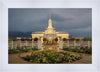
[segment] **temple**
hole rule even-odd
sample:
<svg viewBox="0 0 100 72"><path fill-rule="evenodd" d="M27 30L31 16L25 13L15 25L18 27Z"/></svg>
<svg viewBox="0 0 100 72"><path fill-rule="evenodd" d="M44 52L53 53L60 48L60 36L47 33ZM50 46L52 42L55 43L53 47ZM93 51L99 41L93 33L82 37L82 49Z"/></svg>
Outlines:
<svg viewBox="0 0 100 72"><path fill-rule="evenodd" d="M58 38L58 40L61 38L63 39L64 38L68 39L69 37L69 33L65 32L56 32L55 28L52 26L52 22L51 15L50 13L48 23L48 27L46 28L44 32L32 32L32 39L36 38L40 39L40 37L42 42L43 42L43 38L45 38L49 41L51 42L56 38ZM58 41L58 42L59 42L60 41Z"/></svg>

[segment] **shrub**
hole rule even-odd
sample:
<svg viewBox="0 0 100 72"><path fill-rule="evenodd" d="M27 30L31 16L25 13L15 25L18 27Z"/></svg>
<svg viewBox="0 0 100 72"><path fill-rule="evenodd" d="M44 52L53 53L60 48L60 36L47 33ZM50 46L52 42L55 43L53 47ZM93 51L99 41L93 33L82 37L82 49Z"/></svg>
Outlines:
<svg viewBox="0 0 100 72"><path fill-rule="evenodd" d="M9 49L9 54L14 53L19 53L19 50L17 49Z"/></svg>
<svg viewBox="0 0 100 72"><path fill-rule="evenodd" d="M92 41L92 38L91 38L87 37L89 38L84 38L83 41Z"/></svg>
<svg viewBox="0 0 100 72"><path fill-rule="evenodd" d="M34 51L39 49L36 47L32 48L29 49L27 48L15 49L11 49L7 50L9 51L9 54L14 53L25 52L29 52Z"/></svg>
<svg viewBox="0 0 100 72"><path fill-rule="evenodd" d="M66 41L68 39L64 38L63 37L63 41Z"/></svg>
<svg viewBox="0 0 100 72"><path fill-rule="evenodd" d="M58 41L58 38L55 38L55 41Z"/></svg>
<svg viewBox="0 0 100 72"><path fill-rule="evenodd" d="M43 38L43 41L47 41L47 39L45 38Z"/></svg>
<svg viewBox="0 0 100 72"><path fill-rule="evenodd" d="M30 41L33 39L27 38L26 38L23 40Z"/></svg>
<svg viewBox="0 0 100 72"><path fill-rule="evenodd" d="M70 38L69 41L74 41L76 39L74 38Z"/></svg>
<svg viewBox="0 0 100 72"><path fill-rule="evenodd" d="M21 38L21 41L25 41L25 39L23 38Z"/></svg>
<svg viewBox="0 0 100 72"><path fill-rule="evenodd" d="M83 48L79 48L81 49L75 48L63 48L63 50L65 50L73 52L84 53L91 54L92 53L92 49L90 48L91 49Z"/></svg>
<svg viewBox="0 0 100 72"><path fill-rule="evenodd" d="M34 41L38 41L38 38L34 38Z"/></svg>

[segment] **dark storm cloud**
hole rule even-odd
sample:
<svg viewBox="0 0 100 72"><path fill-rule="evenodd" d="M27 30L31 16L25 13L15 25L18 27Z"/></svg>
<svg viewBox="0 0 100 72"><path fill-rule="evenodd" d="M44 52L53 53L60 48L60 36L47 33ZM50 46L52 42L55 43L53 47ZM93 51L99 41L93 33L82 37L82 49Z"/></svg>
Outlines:
<svg viewBox="0 0 100 72"><path fill-rule="evenodd" d="M40 9L36 8L38 9L9 9L9 31L14 31L27 32L31 31L30 32L40 31L44 31L45 29L48 25L49 13L51 13L51 17L53 22L53 27L56 28L56 31L62 31L69 32L71 35L76 36L84 36L82 37L86 36L85 37L91 36L92 26L92 10L89 8L78 8L80 9L74 8L69 8L69 9L67 8L63 9L65 8L59 9L60 8L56 9Z"/></svg>

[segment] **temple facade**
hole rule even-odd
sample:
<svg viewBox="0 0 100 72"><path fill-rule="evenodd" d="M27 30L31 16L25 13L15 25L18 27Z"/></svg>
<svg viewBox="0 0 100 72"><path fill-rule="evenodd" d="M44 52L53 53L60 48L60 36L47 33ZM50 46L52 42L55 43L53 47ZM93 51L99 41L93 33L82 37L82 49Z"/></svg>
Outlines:
<svg viewBox="0 0 100 72"><path fill-rule="evenodd" d="M67 32L56 32L55 28L53 27L52 26L52 21L51 16L48 21L48 27L46 28L44 32L32 32L32 39L36 38L41 39L42 43L43 42L43 38L46 38L47 40L52 42L55 38L57 38L59 39L57 40L65 38L68 39L69 37L69 33ZM58 42L59 42L60 41L58 41Z"/></svg>

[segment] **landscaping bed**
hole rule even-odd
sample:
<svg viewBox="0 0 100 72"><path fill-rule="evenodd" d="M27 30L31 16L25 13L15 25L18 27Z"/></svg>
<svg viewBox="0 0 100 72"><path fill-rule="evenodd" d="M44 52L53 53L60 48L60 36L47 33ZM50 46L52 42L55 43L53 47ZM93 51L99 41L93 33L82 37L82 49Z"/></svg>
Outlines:
<svg viewBox="0 0 100 72"><path fill-rule="evenodd" d="M68 48L64 47L63 50L74 52L81 53L92 54L92 49L90 48L91 49L80 47L82 48Z"/></svg>
<svg viewBox="0 0 100 72"><path fill-rule="evenodd" d="M15 53L28 52L34 51L39 49L36 47L34 48L26 48L14 49L9 49L8 52L10 54Z"/></svg>
<svg viewBox="0 0 100 72"><path fill-rule="evenodd" d="M70 63L74 61L79 60L82 58L77 56L71 55L69 53L63 52L49 51L40 51L38 52L34 52L30 55L25 56L24 59L30 62L35 63L47 63L45 64L51 63L49 64L56 63Z"/></svg>

